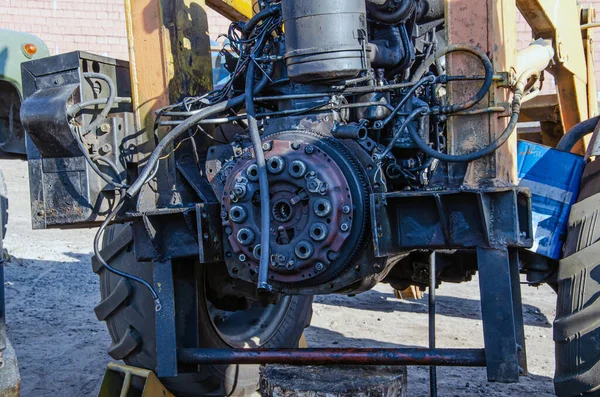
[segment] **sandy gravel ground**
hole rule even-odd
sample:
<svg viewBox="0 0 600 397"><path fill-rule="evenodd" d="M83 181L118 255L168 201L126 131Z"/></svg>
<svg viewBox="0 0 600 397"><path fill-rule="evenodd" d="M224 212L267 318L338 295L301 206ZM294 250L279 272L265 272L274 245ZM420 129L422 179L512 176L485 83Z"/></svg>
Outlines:
<svg viewBox="0 0 600 397"><path fill-rule="evenodd" d="M54 396L94 396L109 358L105 353L110 341L103 324L96 320L93 310L99 299L98 277L91 271L91 248L94 230L31 231L29 206L29 189L26 163L18 159L0 159L0 167L6 176L10 203L9 225L5 245L13 259L7 266L6 284L8 319L8 333L20 359L23 397ZM316 297L312 325L305 333L311 347L410 347L427 345L427 301L398 301L389 286L382 285L374 290L354 297L336 296ZM555 294L549 287L537 288L524 287L525 318L530 376L513 385L491 384L487 382L484 369L439 369L440 396L553 396L552 378L554 359L551 324L555 314ZM438 347L481 347L483 342L477 282L458 285L445 284L438 290ZM409 371L409 396L423 396L428 394L428 369L412 367Z"/></svg>

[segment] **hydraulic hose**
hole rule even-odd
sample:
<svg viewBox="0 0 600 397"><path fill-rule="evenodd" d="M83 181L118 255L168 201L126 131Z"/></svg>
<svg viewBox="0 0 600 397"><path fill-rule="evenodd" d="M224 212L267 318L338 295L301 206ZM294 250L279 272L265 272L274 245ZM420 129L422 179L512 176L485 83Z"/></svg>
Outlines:
<svg viewBox="0 0 600 397"><path fill-rule="evenodd" d="M382 6L375 3L368 1L367 6L368 13L371 18L377 21L386 24L395 25L405 21L413 14L416 9L416 4L415 0L403 0L395 11L388 11L390 2L386 1Z"/></svg>
<svg viewBox="0 0 600 397"><path fill-rule="evenodd" d="M106 104L101 112L95 120L85 128L85 133L88 133L98 128L104 121L114 104L117 92L116 87L114 83L110 77L104 74L100 73L87 72L82 74L84 78L94 78L104 80L107 84L109 88L109 95Z"/></svg>
<svg viewBox="0 0 600 397"><path fill-rule="evenodd" d="M597 116L580 123L571 128L561 139L557 145L557 149L563 151L570 152L577 143L587 135L593 133L596 127L600 121L600 116Z"/></svg>
<svg viewBox="0 0 600 397"><path fill-rule="evenodd" d="M488 93L492 85L494 73L493 66L488 56L481 50L472 46L460 44L454 44L441 49L426 60L423 63L416 71L411 81L416 82L422 78L422 76L426 74L429 69L437 60L446 55L453 52L466 52L475 55L481 62L485 71L484 81L479 91L472 97L468 100L460 104L436 107L432 109L434 113L441 114L448 114L455 113L467 110L483 100Z"/></svg>
<svg viewBox="0 0 600 397"><path fill-rule="evenodd" d="M273 7L269 7L262 10L255 15L246 23L241 27L242 33L245 39L253 31L260 22L268 18L279 14L280 10L281 9Z"/></svg>
<svg viewBox="0 0 600 397"><path fill-rule="evenodd" d="M163 151L172 143L189 129L204 119L244 104L245 100L246 94L242 94L228 101L221 102L203 109L183 121L166 136L160 141L148 159L147 163L140 175L127 191L126 194L130 198L138 194L141 189L146 182L151 179L151 176L155 171ZM269 76L265 74L253 90L255 94L261 91L267 84L269 80Z"/></svg>
<svg viewBox="0 0 600 397"><path fill-rule="evenodd" d="M250 136L254 149L258 171L260 194L261 216L261 250L258 283L258 290L268 290L271 288L268 283L268 273L270 257L270 198L268 177L265 158L260 135L256 118L256 112L254 103L253 94L255 63L251 61L247 70L245 93L246 109Z"/></svg>
<svg viewBox="0 0 600 397"><path fill-rule="evenodd" d="M523 73L516 84L514 96L512 103L512 113L508 125L502 134L496 140L486 147L477 151L471 153L459 155L452 155L441 153L431 148L427 143L423 141L416 130L408 129L413 140L421 150L431 157L438 159L442 161L458 163L465 163L480 159L493 153L506 143L515 130L517 125L521 107L521 103L527 82L530 78L536 76L539 78L540 72L533 69L531 69Z"/></svg>

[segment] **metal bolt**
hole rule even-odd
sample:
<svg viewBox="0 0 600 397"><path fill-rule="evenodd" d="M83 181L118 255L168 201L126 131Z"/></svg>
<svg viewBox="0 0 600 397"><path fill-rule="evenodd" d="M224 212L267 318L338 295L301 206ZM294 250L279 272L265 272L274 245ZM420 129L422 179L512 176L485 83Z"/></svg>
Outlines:
<svg viewBox="0 0 600 397"><path fill-rule="evenodd" d="M351 212L351 208L348 206L344 206L342 209L343 213L345 214L349 214Z"/></svg>
<svg viewBox="0 0 600 397"><path fill-rule="evenodd" d="M100 149L103 154L110 154L112 151L112 147L111 145L107 143L102 146L101 149Z"/></svg>
<svg viewBox="0 0 600 397"><path fill-rule="evenodd" d="M249 180L254 182L258 181L258 166L255 164L253 164L249 166L246 172Z"/></svg>
<svg viewBox="0 0 600 397"><path fill-rule="evenodd" d="M327 199L323 198L319 198L321 199L316 200L314 204L313 209L316 215L323 218L326 217L331 214L333 208L331 202Z"/></svg>
<svg viewBox="0 0 600 397"><path fill-rule="evenodd" d="M245 262L247 258L245 254L241 254L239 255L239 259L241 262Z"/></svg>
<svg viewBox="0 0 600 397"><path fill-rule="evenodd" d="M285 162L283 158L279 156L274 156L267 160L267 165L268 171L274 174L278 174L282 173L285 168Z"/></svg>
<svg viewBox="0 0 600 397"><path fill-rule="evenodd" d="M343 223L340 228L343 232L345 232L349 230L349 225L347 223Z"/></svg>
<svg viewBox="0 0 600 397"><path fill-rule="evenodd" d="M107 133L111 131L111 127L110 124L106 123L105 123L101 125L100 129L103 133Z"/></svg>
<svg viewBox="0 0 600 397"><path fill-rule="evenodd" d="M262 147L263 151L270 151L272 148L272 142L266 142L262 144Z"/></svg>
<svg viewBox="0 0 600 397"><path fill-rule="evenodd" d="M295 261L294 260L290 260L286 265L286 269L289 270L290 270L294 269L295 265Z"/></svg>
<svg viewBox="0 0 600 397"><path fill-rule="evenodd" d="M230 213L230 219L235 223L241 224L242 223L246 221L248 217L248 212L245 207L244 207L237 205L231 208Z"/></svg>
<svg viewBox="0 0 600 397"><path fill-rule="evenodd" d="M313 246L309 241L303 240L298 243L295 248L295 253L298 258L305 260L309 258L313 255L314 251L314 247Z"/></svg>
<svg viewBox="0 0 600 397"><path fill-rule="evenodd" d="M37 216L41 217L45 216L45 211L41 210L43 211L39 211L37 214Z"/></svg>
<svg viewBox="0 0 600 397"><path fill-rule="evenodd" d="M324 270L324 264L320 262L317 262L315 266L315 270L318 272L320 272Z"/></svg>
<svg viewBox="0 0 600 397"><path fill-rule="evenodd" d="M289 171L290 175L294 178L299 179L305 176L308 167L307 166L303 161L298 160L292 162L289 167Z"/></svg>
<svg viewBox="0 0 600 397"><path fill-rule="evenodd" d="M297 150L300 149L301 145L302 142L300 141L296 141L292 143L291 146L293 150Z"/></svg>
<svg viewBox="0 0 600 397"><path fill-rule="evenodd" d="M306 154L310 155L314 153L315 149L312 145L308 145L307 147L306 145L305 152Z"/></svg>
<svg viewBox="0 0 600 397"><path fill-rule="evenodd" d="M237 236L237 240L240 244L245 246L249 246L254 242L255 238L255 234L251 229L247 228L243 228L238 231Z"/></svg>

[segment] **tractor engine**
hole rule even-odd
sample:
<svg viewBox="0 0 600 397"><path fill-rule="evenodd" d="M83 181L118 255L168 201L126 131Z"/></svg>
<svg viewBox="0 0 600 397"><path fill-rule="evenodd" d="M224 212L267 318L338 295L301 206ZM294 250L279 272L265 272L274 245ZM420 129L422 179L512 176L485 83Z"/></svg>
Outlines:
<svg viewBox="0 0 600 397"><path fill-rule="evenodd" d="M268 177L270 229L263 231L261 221L261 200L257 157L240 118L232 117L218 128L216 134L232 143L210 147L207 155L206 174L222 206L225 259L231 276L256 283L262 250L261 233L269 233L270 243L268 281L274 290L307 294L369 289L384 277L389 266L400 258L376 258L373 247L370 193L421 188L428 184L438 162L420 153L409 131L438 150L443 150L442 117L429 117L423 109L438 104L441 99L419 76L411 85L417 62L433 55L437 48L438 30L443 28L441 10L425 1L306 0L300 1L284 0L280 3L265 1L262 13L266 16L257 27L249 27L243 23L232 25L224 53L231 65L232 79L212 94L221 97L241 83L234 78L248 61L256 64L255 85L267 87L254 97ZM425 82L432 82L437 77L428 71Z"/></svg>

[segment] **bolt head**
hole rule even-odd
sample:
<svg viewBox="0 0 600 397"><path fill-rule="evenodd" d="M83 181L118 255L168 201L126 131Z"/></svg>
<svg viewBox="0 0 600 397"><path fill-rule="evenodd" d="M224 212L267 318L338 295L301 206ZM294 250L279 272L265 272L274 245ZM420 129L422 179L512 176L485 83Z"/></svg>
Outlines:
<svg viewBox="0 0 600 397"><path fill-rule="evenodd" d="M345 232L349 230L349 225L347 223L343 223L340 227L341 231Z"/></svg>
<svg viewBox="0 0 600 397"><path fill-rule="evenodd" d="M262 147L263 151L270 151L272 148L272 143L268 142L264 142L266 143L263 143Z"/></svg>
<svg viewBox="0 0 600 397"><path fill-rule="evenodd" d="M352 211L351 210L350 206L344 206L342 209L342 210L344 214L348 214Z"/></svg>
<svg viewBox="0 0 600 397"><path fill-rule="evenodd" d="M323 271L324 269L324 264L320 262L318 262L315 266L315 270L319 272Z"/></svg>
<svg viewBox="0 0 600 397"><path fill-rule="evenodd" d="M305 153L311 155L309 154L313 154L315 150L314 146L310 145L307 145L305 149Z"/></svg>
<svg viewBox="0 0 600 397"><path fill-rule="evenodd" d="M293 150L296 150L300 149L301 145L301 141L296 141L292 143L291 146Z"/></svg>
<svg viewBox="0 0 600 397"><path fill-rule="evenodd" d="M241 262L245 262L247 258L245 254L241 254L239 255L239 259Z"/></svg>
<svg viewBox="0 0 600 397"><path fill-rule="evenodd" d="M106 123L105 123L101 125L100 129L103 133L107 133L111 131L111 127L110 124Z"/></svg>

